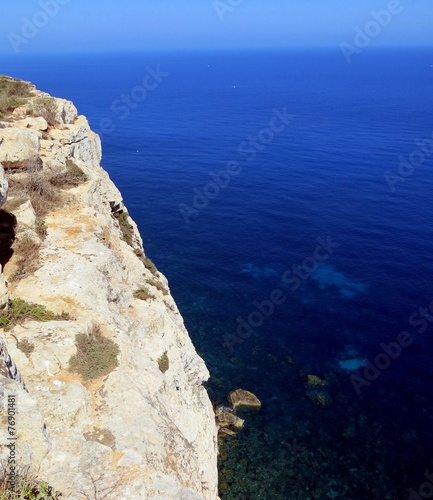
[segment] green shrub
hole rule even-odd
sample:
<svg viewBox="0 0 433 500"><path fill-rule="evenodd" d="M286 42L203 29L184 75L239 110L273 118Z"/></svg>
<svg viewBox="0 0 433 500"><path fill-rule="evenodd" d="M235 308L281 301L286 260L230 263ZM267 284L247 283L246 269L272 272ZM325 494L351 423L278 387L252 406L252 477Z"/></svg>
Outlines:
<svg viewBox="0 0 433 500"><path fill-rule="evenodd" d="M134 253L138 256L143 263L146 268L146 269L150 270L152 274L153 274L157 277L159 273L155 265L150 258L144 256L143 250L139 249L134 249ZM152 285L155 286L157 285Z"/></svg>
<svg viewBox="0 0 433 500"><path fill-rule="evenodd" d="M65 188L75 187L87 181L88 178L81 168L76 165L73 161L67 160L66 167L67 165L67 169L65 172L58 174L54 176L50 179L50 183L56 187Z"/></svg>
<svg viewBox="0 0 433 500"><path fill-rule="evenodd" d="M146 283L150 285L151 286L155 287L155 288L163 293L163 295L168 295L168 293L169 293L167 289L163 284L159 282L154 279L146 279Z"/></svg>
<svg viewBox="0 0 433 500"><path fill-rule="evenodd" d="M150 272L156 276L158 276L158 271L155 265L151 259L147 257L143 257L142 260L144 264L144 265Z"/></svg>
<svg viewBox="0 0 433 500"><path fill-rule="evenodd" d="M0 75L0 94L8 97L16 96L17 97L27 97L31 96L32 86L27 82L17 79L12 78L4 75Z"/></svg>
<svg viewBox="0 0 433 500"><path fill-rule="evenodd" d="M0 311L0 326L6 330L11 330L14 326L27 320L33 320L43 322L55 320L63 320L70 319L69 315L65 313L58 315L51 311L47 310L45 306L29 303L21 299L15 299L10 301L9 307L5 310Z"/></svg>
<svg viewBox="0 0 433 500"><path fill-rule="evenodd" d="M149 292L150 291L146 288L142 288L140 289L135 291L133 295L134 295L135 298L145 301L143 300L155 299L155 296Z"/></svg>
<svg viewBox="0 0 433 500"><path fill-rule="evenodd" d="M132 239L134 234L134 230L132 226L129 221L129 216L127 212L122 211L120 212L115 212L112 216L118 223L120 229L122 233L122 238L128 245L132 246Z"/></svg>
<svg viewBox="0 0 433 500"><path fill-rule="evenodd" d="M158 366L161 372L164 373L169 369L169 360L168 355L166 350L163 355L158 359Z"/></svg>
<svg viewBox="0 0 433 500"><path fill-rule="evenodd" d="M43 117L47 122L51 126L55 126L57 122L57 107L56 100L51 97L41 97L34 100L32 104L32 112L33 116L38 117Z"/></svg>
<svg viewBox="0 0 433 500"><path fill-rule="evenodd" d="M30 96L32 87L26 82L5 76L0 76L0 118L3 118L7 114L11 112L16 108L28 102L25 98Z"/></svg>
<svg viewBox="0 0 433 500"><path fill-rule="evenodd" d="M84 379L92 379L107 375L118 366L118 360L119 348L112 340L103 336L99 326L94 325L88 334L76 334L77 353L70 358L69 365L69 370L82 375Z"/></svg>
<svg viewBox="0 0 433 500"><path fill-rule="evenodd" d="M26 103L26 99L15 97L0 97L0 118L4 117L8 114L12 112L18 107L25 104Z"/></svg>

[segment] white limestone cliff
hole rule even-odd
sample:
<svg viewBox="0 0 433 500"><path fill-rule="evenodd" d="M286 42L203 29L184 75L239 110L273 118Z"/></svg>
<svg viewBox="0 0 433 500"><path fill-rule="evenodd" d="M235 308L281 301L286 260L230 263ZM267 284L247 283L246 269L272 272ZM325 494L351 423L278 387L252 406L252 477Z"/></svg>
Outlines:
<svg viewBox="0 0 433 500"><path fill-rule="evenodd" d="M168 290L167 279L159 273L155 277L140 258L142 242L135 223L128 219L134 231L129 245L112 214L113 210L125 210L120 193L101 166L101 144L98 136L91 131L85 117L78 115L72 103L57 98L57 124L48 128L44 118L28 119L25 106L15 110L11 119L2 121L0 131L0 160L10 176L19 176L20 169L41 167L40 174L64 172L70 160L86 174L87 181L62 193L62 201L48 210L44 218L44 238L37 231L37 218L28 200L10 197L4 208L15 215L17 241L27 233L39 246L39 261L35 271L16 279L18 254L7 262L3 271L11 298L43 305L57 314L67 311L72 319L44 322L26 321L9 331L0 331L0 407L2 411L0 431L0 460L7 460L7 395L15 394L17 402L17 457L21 466L29 465L38 476L63 493L63 499L97 498L116 499L217 499L217 431L213 409L203 384L209 376L206 366L195 350L175 303ZM85 333L95 325L119 346L118 367L104 377L88 380L68 370L69 360L76 351L75 334ZM146 286L154 297L144 301L134 297L134 292ZM33 352L25 354L17 342L27 341L34 345ZM169 362L168 370L162 373L158 361L166 352ZM31 99L46 95L35 90ZM5 180L0 175L1 197Z"/></svg>

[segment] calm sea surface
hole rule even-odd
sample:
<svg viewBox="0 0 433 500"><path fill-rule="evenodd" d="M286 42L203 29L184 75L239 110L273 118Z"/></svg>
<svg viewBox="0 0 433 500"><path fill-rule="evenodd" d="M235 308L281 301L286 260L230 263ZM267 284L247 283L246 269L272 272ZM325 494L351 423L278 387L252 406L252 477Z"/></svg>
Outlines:
<svg viewBox="0 0 433 500"><path fill-rule="evenodd" d="M125 202L140 228L147 253L167 277L196 348L205 359L212 376L207 388L214 403L227 405L227 393L240 387L254 392L264 403L260 412L240 414L246 419L245 430L221 443L220 482L222 499L406 499L426 481L425 472L433 469L433 256L433 51L379 51L369 47L349 64L339 51L229 53L127 54L60 57L13 57L0 59L0 72L32 81L43 91L72 100L103 139L103 165L124 195Z"/></svg>

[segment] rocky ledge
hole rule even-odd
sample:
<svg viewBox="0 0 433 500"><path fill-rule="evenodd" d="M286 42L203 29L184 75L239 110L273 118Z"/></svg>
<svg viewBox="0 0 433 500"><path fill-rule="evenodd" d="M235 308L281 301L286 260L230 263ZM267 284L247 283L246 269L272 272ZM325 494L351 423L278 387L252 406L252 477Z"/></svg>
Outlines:
<svg viewBox="0 0 433 500"><path fill-rule="evenodd" d="M145 255L140 235L123 202L121 195L101 166L101 146L99 138L70 101L53 98L26 84L16 100L4 106L0 126L0 201L3 206L0 216L2 271L0 282L0 326L0 406L2 410L0 432L0 457L4 474L11 472L8 463L13 449L18 474L30 474L38 481L45 481L65 499L170 499L217 499L217 431L213 409L203 384L209 376L206 366L194 349L165 278Z"/></svg>

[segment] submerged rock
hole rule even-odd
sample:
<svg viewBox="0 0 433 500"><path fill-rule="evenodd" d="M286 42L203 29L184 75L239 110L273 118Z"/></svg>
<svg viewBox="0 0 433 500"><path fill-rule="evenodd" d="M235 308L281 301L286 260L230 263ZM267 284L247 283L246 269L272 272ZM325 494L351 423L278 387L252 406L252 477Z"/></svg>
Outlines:
<svg viewBox="0 0 433 500"><path fill-rule="evenodd" d="M238 417L229 411L224 409L220 408L216 411L216 415L219 426L223 428L228 427L232 427L237 430L241 430L243 428L245 420Z"/></svg>
<svg viewBox="0 0 433 500"><path fill-rule="evenodd" d="M229 399L234 409L240 408L257 409L261 409L261 403L259 399L252 393L248 391L241 389L237 389L239 390L234 391L229 394Z"/></svg>
<svg viewBox="0 0 433 500"><path fill-rule="evenodd" d="M315 375L307 375L307 385L317 387L324 387L328 385L328 383L324 380Z"/></svg>

